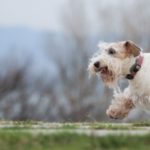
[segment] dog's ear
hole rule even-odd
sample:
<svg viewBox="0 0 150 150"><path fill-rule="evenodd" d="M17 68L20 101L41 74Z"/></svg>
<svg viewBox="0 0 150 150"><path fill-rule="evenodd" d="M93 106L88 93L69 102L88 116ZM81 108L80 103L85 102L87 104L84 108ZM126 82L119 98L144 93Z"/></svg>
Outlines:
<svg viewBox="0 0 150 150"><path fill-rule="evenodd" d="M130 41L126 41L125 40L124 45L128 54L133 55L135 57L136 57L141 54L140 53L141 50L134 42Z"/></svg>

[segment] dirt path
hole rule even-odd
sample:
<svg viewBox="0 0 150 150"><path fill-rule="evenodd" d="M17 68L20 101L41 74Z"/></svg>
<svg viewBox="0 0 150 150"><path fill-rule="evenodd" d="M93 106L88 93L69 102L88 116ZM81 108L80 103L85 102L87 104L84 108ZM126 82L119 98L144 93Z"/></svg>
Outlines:
<svg viewBox="0 0 150 150"><path fill-rule="evenodd" d="M87 130L81 129L68 129L64 130L60 129L33 129L35 130L31 129L26 129L24 130L19 131L22 132L28 132L34 134L52 134L65 133L63 132L68 133L73 133L82 134L90 136L100 136L115 135L143 135L150 134L150 130L124 130L126 131L122 130L116 130L118 131L110 130L97 130L85 129Z"/></svg>

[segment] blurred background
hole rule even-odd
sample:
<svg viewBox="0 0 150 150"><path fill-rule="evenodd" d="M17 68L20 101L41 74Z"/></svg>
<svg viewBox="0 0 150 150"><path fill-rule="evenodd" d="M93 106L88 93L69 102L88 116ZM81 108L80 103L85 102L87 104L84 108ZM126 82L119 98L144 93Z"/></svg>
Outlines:
<svg viewBox="0 0 150 150"><path fill-rule="evenodd" d="M115 0L33 0L0 0L0 119L17 120L36 120L62 122L67 121L112 121L105 115L105 111L109 105L112 97L112 91L106 87L98 78L89 78L87 70L88 62L93 53L97 51L97 45L99 41L104 41L108 42L126 40L132 40L141 46L146 52L150 51L150 0L127 0L125 1ZM123 121L130 121L148 118L150 116L141 110L137 110L132 112L128 118Z"/></svg>

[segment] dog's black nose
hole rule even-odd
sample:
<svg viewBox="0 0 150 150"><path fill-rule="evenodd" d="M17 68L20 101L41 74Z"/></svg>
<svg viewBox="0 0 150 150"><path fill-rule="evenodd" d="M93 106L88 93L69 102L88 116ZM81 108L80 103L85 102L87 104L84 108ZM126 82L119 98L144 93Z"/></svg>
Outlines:
<svg viewBox="0 0 150 150"><path fill-rule="evenodd" d="M100 65L100 62L98 61L94 63L95 68L98 69L99 69Z"/></svg>

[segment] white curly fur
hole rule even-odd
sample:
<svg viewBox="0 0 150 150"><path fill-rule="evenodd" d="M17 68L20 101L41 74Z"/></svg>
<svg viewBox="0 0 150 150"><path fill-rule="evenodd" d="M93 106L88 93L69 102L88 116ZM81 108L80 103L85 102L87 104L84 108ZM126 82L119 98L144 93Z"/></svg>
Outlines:
<svg viewBox="0 0 150 150"><path fill-rule="evenodd" d="M127 74L128 74L130 68L135 62L136 57L132 56L134 55L129 55L129 56L123 59L117 58L112 56L107 53L106 49L107 49L114 46L115 48L117 47L117 53L119 53L119 58L124 51L122 47L123 46L117 46L117 43L104 43L99 45L99 47L101 51L101 53L98 52L95 56L90 59L89 67L88 68L90 73L92 74L96 74L100 77L100 73L95 71L94 66L93 64L97 61L99 61L101 66L107 66L109 71L110 69L113 73L114 77L112 81L111 82L106 80L105 84L114 89L114 94L112 102L110 107L108 108L107 113L108 116L115 119L119 118L121 119L127 116L131 109L135 107L137 107L150 111L150 53L145 53L141 54L144 56L144 61L141 68L138 72L133 80L129 80L129 84L127 88L123 91L119 90L115 90L117 89L119 85L118 84L119 80Z"/></svg>
<svg viewBox="0 0 150 150"><path fill-rule="evenodd" d="M127 58L123 61L119 59L116 59L109 55L105 52L105 48L107 48L108 43L100 43L98 47L100 48L102 52L100 54L100 51L99 51L93 55L94 56L90 59L88 68L89 72L93 75L98 75L95 71L93 66L94 62L99 61L100 59L101 65L105 66L105 64L108 68L108 69L112 71L115 76L114 80L112 81L114 82L110 82L104 83L107 85L112 88L114 88L118 85L118 81L120 78L122 76L127 73L129 68L126 66L129 66L135 62L135 58L132 56L129 58Z"/></svg>

